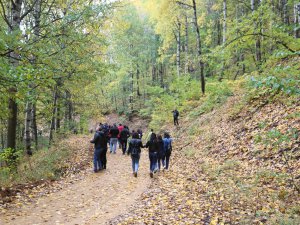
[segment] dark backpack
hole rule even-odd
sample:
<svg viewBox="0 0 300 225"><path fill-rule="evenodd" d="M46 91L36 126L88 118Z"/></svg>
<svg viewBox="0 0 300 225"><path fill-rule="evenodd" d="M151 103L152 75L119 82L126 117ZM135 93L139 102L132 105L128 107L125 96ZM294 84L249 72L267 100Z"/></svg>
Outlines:
<svg viewBox="0 0 300 225"><path fill-rule="evenodd" d="M139 145L138 147L139 143L134 143L132 144L131 155L132 157L137 158L139 157Z"/></svg>
<svg viewBox="0 0 300 225"><path fill-rule="evenodd" d="M167 139L167 145L165 149L166 153L167 154L171 154L172 150L171 139Z"/></svg>

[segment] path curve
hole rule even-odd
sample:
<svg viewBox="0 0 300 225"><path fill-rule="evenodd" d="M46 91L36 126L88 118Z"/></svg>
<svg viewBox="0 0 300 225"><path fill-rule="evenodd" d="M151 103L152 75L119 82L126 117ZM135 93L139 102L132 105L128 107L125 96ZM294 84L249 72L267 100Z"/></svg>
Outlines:
<svg viewBox="0 0 300 225"><path fill-rule="evenodd" d="M139 174L137 178L133 177L131 167L131 160L129 156L123 155L119 149L117 153L113 155L108 153L108 159L107 170L97 173L92 173L92 166L81 174L80 177L76 176L59 191L46 195L27 205L24 205L19 208L10 209L5 212L0 214L0 224L14 225L16 224L29 225L45 225L62 224L67 225L84 224L88 225L97 224L104 224L113 218L121 214L126 213L130 205L134 204L137 198L146 190L150 183L151 179L148 174L148 165L147 152L143 150L140 162Z"/></svg>

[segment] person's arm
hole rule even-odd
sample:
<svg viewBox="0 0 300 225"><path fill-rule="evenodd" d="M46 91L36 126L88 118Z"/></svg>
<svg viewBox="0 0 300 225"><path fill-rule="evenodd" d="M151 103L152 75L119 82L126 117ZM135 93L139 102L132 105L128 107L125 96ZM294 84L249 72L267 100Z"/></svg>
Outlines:
<svg viewBox="0 0 300 225"><path fill-rule="evenodd" d="M150 144L150 141L148 141L144 147L144 148L148 148Z"/></svg>

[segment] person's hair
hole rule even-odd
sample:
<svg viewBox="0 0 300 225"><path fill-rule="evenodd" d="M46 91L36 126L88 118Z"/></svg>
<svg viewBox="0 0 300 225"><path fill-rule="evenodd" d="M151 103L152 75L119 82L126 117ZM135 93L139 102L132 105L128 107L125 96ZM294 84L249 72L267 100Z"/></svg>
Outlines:
<svg viewBox="0 0 300 225"><path fill-rule="evenodd" d="M120 124L119 122L119 126L122 126L121 122Z"/></svg>
<svg viewBox="0 0 300 225"><path fill-rule="evenodd" d="M157 137L158 142L159 141L162 141L162 135L159 134Z"/></svg>
<svg viewBox="0 0 300 225"><path fill-rule="evenodd" d="M152 133L150 137L150 141L155 141L156 139L157 138L155 133Z"/></svg>
<svg viewBox="0 0 300 225"><path fill-rule="evenodd" d="M155 130L151 129L151 133L152 132Z"/></svg>
<svg viewBox="0 0 300 225"><path fill-rule="evenodd" d="M133 140L134 139L138 139L139 137L138 133L134 132L132 135Z"/></svg>
<svg viewBox="0 0 300 225"><path fill-rule="evenodd" d="M165 132L164 134L164 138L170 138L170 136L168 132Z"/></svg>

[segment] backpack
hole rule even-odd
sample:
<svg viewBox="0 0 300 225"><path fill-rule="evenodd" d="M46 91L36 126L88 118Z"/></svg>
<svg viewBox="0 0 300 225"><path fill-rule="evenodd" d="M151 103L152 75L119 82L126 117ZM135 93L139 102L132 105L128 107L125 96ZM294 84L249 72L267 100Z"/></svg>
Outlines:
<svg viewBox="0 0 300 225"><path fill-rule="evenodd" d="M172 150L171 139L167 139L167 145L165 149L166 149L166 154L171 154Z"/></svg>
<svg viewBox="0 0 300 225"><path fill-rule="evenodd" d="M139 150L138 143L134 143L132 146L131 152L131 156L135 158L138 158L139 156Z"/></svg>

